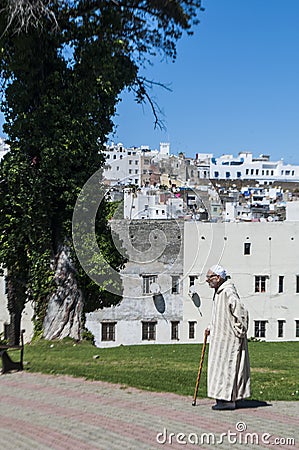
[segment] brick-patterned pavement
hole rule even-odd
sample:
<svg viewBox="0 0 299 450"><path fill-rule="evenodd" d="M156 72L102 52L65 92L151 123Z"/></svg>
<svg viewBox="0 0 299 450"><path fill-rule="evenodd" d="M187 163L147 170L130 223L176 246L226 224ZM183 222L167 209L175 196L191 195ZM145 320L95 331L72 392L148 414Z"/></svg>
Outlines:
<svg viewBox="0 0 299 450"><path fill-rule="evenodd" d="M141 449L148 450L162 448L210 449L214 448L231 449L253 449L258 448L299 450L299 402L270 402L266 405L248 402L234 411L214 411L210 408L214 402L209 399L198 399L196 407L192 406L192 398L172 394L148 392L113 384L61 376L49 376L24 372L17 372L0 376L0 449L26 449L85 450Z"/></svg>

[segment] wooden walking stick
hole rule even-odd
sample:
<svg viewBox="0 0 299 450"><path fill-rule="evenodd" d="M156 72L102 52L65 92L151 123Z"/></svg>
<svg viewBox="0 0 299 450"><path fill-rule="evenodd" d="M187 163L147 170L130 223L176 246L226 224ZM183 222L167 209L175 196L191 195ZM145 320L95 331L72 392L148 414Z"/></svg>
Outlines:
<svg viewBox="0 0 299 450"><path fill-rule="evenodd" d="M201 356L198 373L196 383L193 400L192 405L193 406L197 405L196 404L196 401L199 385L201 374L204 358L207 340L208 334L206 331L204 335L204 339Z"/></svg>

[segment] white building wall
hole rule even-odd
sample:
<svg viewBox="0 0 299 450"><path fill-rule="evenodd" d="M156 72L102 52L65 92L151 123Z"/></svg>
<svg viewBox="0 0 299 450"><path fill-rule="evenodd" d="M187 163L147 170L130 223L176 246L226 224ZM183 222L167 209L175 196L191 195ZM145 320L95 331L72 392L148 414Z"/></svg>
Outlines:
<svg viewBox="0 0 299 450"><path fill-rule="evenodd" d="M244 153L239 153L238 157L233 157L233 155L224 155L218 158L211 158L210 163L210 178L215 179L233 179L240 179L257 180L262 182L275 181L299 181L299 166L291 165L290 164L284 165L283 160L273 162L267 159L269 157L252 158L252 155L249 151Z"/></svg>
<svg viewBox="0 0 299 450"><path fill-rule="evenodd" d="M171 296L164 296L166 307L165 313L162 316L155 307L152 294L137 299L124 297L119 305L90 313L86 315L86 328L91 331L95 338L95 345L102 348L123 345L156 344L178 343L180 340L171 340L171 330L170 325L172 320L176 320L182 322L182 305L181 298L171 298ZM142 340L142 321L152 321L157 322L156 329L156 340ZM115 341L102 341L101 336L101 328L103 322L112 322L116 321L115 334ZM141 291L140 285L139 296Z"/></svg>
<svg viewBox="0 0 299 450"><path fill-rule="evenodd" d="M249 310L250 318L249 337L254 336L254 320L266 320L266 341L299 340L295 335L295 320L299 320L299 295L296 291L296 278L299 273L299 222L251 223L231 223L185 223L184 281L184 318L185 330L183 338L183 342L189 342L187 334L187 323L191 320L197 320L199 337L202 338L205 329L210 319L213 292L205 282L205 275L210 266L219 263L226 268L237 288L240 296ZM200 315L188 294L190 273L198 276L197 284L197 291L201 299L202 306ZM263 275L267 277L266 292L260 293L255 293L255 275ZM278 338L278 320L285 320L284 333L283 338ZM279 276L284 276L284 289L283 293L278 293L278 284ZM251 243L251 255L244 255L244 243Z"/></svg>
<svg viewBox="0 0 299 450"><path fill-rule="evenodd" d="M299 201L293 201L291 202L286 202L286 221L299 221Z"/></svg>
<svg viewBox="0 0 299 450"><path fill-rule="evenodd" d="M227 201L225 205L224 220L229 221L233 221L237 216L237 208L236 203L228 202Z"/></svg>
<svg viewBox="0 0 299 450"><path fill-rule="evenodd" d="M125 247L131 256L130 260L122 271L123 285L123 298L119 305L95 311L86 315L86 327L94 334L96 345L100 347L108 347L120 345L138 344L173 343L181 342L180 334L183 318L182 277L183 267L183 231L184 223L173 220L153 221L115 221L113 227L114 232L117 232ZM153 294L143 293L143 276L154 275L158 278L156 282L159 286L165 311L160 308L154 301ZM144 322L156 322L156 340L142 340L142 324ZM115 329L115 340L103 341L101 336L102 328L104 322L116 322ZM171 321L179 322L179 339L171 340ZM172 293L172 276L179 277L180 281L177 293ZM154 241L158 233L162 239L161 244L155 247Z"/></svg>
<svg viewBox="0 0 299 450"><path fill-rule="evenodd" d="M106 163L103 172L103 177L112 184L132 184L141 185L141 151L136 149L127 149L121 144L117 144L106 148L105 155L106 159Z"/></svg>
<svg viewBox="0 0 299 450"><path fill-rule="evenodd" d="M119 306L90 313L87 317L88 328L95 334L97 345L101 347L120 345L155 343L183 343L202 342L205 328L210 324L213 292L206 283L206 272L215 263L221 263L227 270L249 312L250 319L248 337L255 337L255 321L266 321L266 336L260 338L269 341L297 341L296 332L296 322L299 318L299 283L296 278L299 274L299 222L281 222L263 223L259 222L239 223L234 222L210 223L189 221L184 223L184 241L183 274L179 266L174 270L170 264L154 261L146 266L136 263L131 263L125 268L124 287L124 298ZM142 277L144 273L156 274L165 300L165 312L162 316L156 309L151 295L142 295ZM116 341L101 342L101 321L116 321ZM149 320L157 321L155 341L141 341L141 322ZM181 280L179 294L171 294L171 274L177 273ZM255 292L255 276L266 276L266 292ZM171 321L179 321L179 341L171 340ZM189 332L189 322L195 322L195 337L190 339ZM283 337L278 337L278 321L284 321ZM189 285L192 280L198 296L192 298ZM278 292L279 276L283 276L283 292ZM250 244L250 255L244 254L244 243Z"/></svg>
<svg viewBox="0 0 299 450"><path fill-rule="evenodd" d="M103 178L112 185L117 184L127 185L132 184L138 185L140 188L142 185L142 177L144 168L144 164L142 163L142 159L147 159L155 161L158 161L164 158L169 158L170 143L160 143L160 152L157 150L150 150L148 146L144 146L128 148L124 147L122 143L106 146L104 153L106 160L105 166L103 172Z"/></svg>
<svg viewBox="0 0 299 450"><path fill-rule="evenodd" d="M147 263L131 262L124 270L124 283L123 300L118 306L96 311L87 315L87 327L95 336L96 344L101 347L132 344L183 343L202 342L204 331L210 322L213 292L206 283L205 276L209 267L216 263L222 264L227 270L249 312L250 322L248 337L254 336L254 321L266 321L266 341L299 341L295 334L296 320L299 320L299 284L297 280L299 276L299 221L263 223L259 222L239 223L234 222L210 223L195 221L185 222L175 229L176 221L163 221L163 231L168 239L168 252L155 258L150 256ZM145 274L155 274L165 301L165 311L162 315L156 308L152 294L142 294L143 278ZM149 230L143 223L130 224L130 232L123 227L123 221L119 222L118 229L124 231L124 238L137 240L137 249L150 238L147 231L152 230L153 222L148 224ZM101 323L106 321L116 321L116 341L101 342ZM142 321L156 321L156 341L142 341L141 330ZM29 302L22 317L22 328L26 329L25 340L30 341L33 331L32 320L33 310ZM9 321L4 290L4 280L0 277L0 333L4 323ZM266 276L266 292L255 292L255 276ZM171 321L179 321L179 340L171 340ZM180 286L178 295L171 293L172 275L180 276ZM190 294L190 277L194 277L196 291L199 297L193 301ZM196 322L194 339L189 339L189 322ZM278 337L278 320L284 321L284 337ZM283 292L278 293L279 276L284 276ZM175 250L170 244L176 239L184 243ZM250 255L244 255L244 243L250 244ZM184 235L180 240L180 229L184 228Z"/></svg>
<svg viewBox="0 0 299 450"><path fill-rule="evenodd" d="M165 156L168 157L170 153L170 143L160 143L160 156L165 157Z"/></svg>

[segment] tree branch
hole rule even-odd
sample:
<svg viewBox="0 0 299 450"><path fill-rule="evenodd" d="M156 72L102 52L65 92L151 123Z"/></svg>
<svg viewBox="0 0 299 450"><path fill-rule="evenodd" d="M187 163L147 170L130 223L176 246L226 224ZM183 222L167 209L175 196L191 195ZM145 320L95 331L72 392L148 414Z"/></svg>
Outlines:
<svg viewBox="0 0 299 450"><path fill-rule="evenodd" d="M149 95L148 90L154 86L158 86L169 91L172 91L168 86L162 83L149 80L144 77L136 77L136 83L137 87L132 89L136 94L136 98L138 103L144 103L148 102L154 117L154 126L155 130L157 127L161 130L166 131L166 127L163 121L159 116L164 115L159 106L157 102Z"/></svg>
<svg viewBox="0 0 299 450"><path fill-rule="evenodd" d="M53 22L55 28L58 26L55 14L49 7L50 1L48 0L8 0L6 8L3 8L0 13L6 12L8 18L6 27L2 35L3 36L14 23L14 33L19 33L24 30L27 32L30 26L37 28L41 22L41 18L44 16Z"/></svg>

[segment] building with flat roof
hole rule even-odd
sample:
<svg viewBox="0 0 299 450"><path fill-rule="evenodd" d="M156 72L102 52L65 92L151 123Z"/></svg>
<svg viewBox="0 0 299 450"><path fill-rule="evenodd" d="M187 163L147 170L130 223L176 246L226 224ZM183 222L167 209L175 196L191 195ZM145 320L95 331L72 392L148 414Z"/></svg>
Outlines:
<svg viewBox="0 0 299 450"><path fill-rule="evenodd" d="M143 261L129 260L122 272L124 298L118 306L95 311L87 314L86 327L96 336L96 345L102 347L133 344L176 343L202 342L205 329L208 325L211 317L213 292L206 283L205 276L210 266L216 263L223 265L235 284L241 298L249 312L249 324L248 337L269 341L299 341L299 221L282 222L218 223L187 221L137 221L119 221L116 225L116 229L126 248L132 248L149 251L148 258L144 256ZM157 226L163 238L160 247L153 247Z"/></svg>
<svg viewBox="0 0 299 450"><path fill-rule="evenodd" d="M240 152L237 157L227 154L218 158L212 157L210 160L210 178L220 180L238 180L236 179L256 180L262 183L267 183L275 181L288 182L299 182L299 166L284 163L282 159L275 162L270 161L270 155L261 155L255 159L251 152Z"/></svg>

